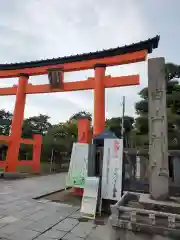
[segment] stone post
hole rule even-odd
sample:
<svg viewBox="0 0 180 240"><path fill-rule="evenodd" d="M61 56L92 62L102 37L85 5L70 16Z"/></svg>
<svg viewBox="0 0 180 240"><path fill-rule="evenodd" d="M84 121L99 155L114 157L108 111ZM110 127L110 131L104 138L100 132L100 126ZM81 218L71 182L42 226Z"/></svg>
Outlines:
<svg viewBox="0 0 180 240"><path fill-rule="evenodd" d="M168 197L169 179L168 154L168 144L167 125L166 102L166 90L165 67L165 58L153 58L148 60L148 96L149 102L148 100L149 116L149 152L150 174L150 193L152 198L156 200L164 200Z"/></svg>

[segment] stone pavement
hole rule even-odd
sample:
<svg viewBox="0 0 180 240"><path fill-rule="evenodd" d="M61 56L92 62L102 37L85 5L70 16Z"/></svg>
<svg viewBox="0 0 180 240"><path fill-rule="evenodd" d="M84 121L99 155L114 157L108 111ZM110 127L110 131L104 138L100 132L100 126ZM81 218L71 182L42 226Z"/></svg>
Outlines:
<svg viewBox="0 0 180 240"><path fill-rule="evenodd" d="M106 233L103 238L103 233L108 229L104 226L95 226L92 221L84 222L79 222L80 213L78 208L65 204L55 203L45 199L37 200L33 199L33 198L65 188L65 180L66 174L58 174L54 175L45 176L16 180L0 180L0 240L34 240L32 239L40 240L60 240L58 239L67 240L81 240L85 239L90 240L95 240L108 239Z"/></svg>

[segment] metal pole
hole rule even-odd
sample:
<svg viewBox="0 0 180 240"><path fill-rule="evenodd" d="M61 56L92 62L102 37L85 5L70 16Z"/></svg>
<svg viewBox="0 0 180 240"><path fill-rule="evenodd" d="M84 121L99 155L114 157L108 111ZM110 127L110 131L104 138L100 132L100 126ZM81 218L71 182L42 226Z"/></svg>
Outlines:
<svg viewBox="0 0 180 240"><path fill-rule="evenodd" d="M121 197L123 196L124 188L125 174L125 170L124 155L124 123L125 107L125 96L123 96L122 107L122 112L121 127L121 137L123 146L122 149L123 149L122 152L123 152L122 155L123 153L122 160L122 182L121 193Z"/></svg>
<svg viewBox="0 0 180 240"><path fill-rule="evenodd" d="M54 155L54 149L52 149L51 154L50 167L50 172L52 172L52 167Z"/></svg>
<svg viewBox="0 0 180 240"><path fill-rule="evenodd" d="M124 138L124 121L125 107L125 96L123 96L122 105L122 115L121 128L121 137L123 141Z"/></svg>

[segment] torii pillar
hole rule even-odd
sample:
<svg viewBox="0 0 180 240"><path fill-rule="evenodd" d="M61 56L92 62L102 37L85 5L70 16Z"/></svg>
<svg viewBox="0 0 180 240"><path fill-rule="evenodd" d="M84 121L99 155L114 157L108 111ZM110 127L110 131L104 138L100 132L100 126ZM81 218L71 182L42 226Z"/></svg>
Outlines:
<svg viewBox="0 0 180 240"><path fill-rule="evenodd" d="M78 120L78 143L90 143L91 139L92 141L92 136L90 124L90 119L86 116L82 117L79 117ZM73 192L73 194L80 196L83 196L83 190L85 189L74 187Z"/></svg>
<svg viewBox="0 0 180 240"><path fill-rule="evenodd" d="M8 143L8 149L6 159L6 164L5 171L8 172L16 172L17 163L19 155L20 142L21 138L23 121L24 117L24 113L26 96L25 91L26 93L26 89L28 82L28 76L25 74L21 74L19 78L18 87L17 85L16 99L12 122L11 127L10 140Z"/></svg>
<svg viewBox="0 0 180 240"><path fill-rule="evenodd" d="M105 75L106 65L102 64L96 64L95 67L94 92L94 118L93 135L95 136L99 134L104 131L105 125L105 92L104 81Z"/></svg>

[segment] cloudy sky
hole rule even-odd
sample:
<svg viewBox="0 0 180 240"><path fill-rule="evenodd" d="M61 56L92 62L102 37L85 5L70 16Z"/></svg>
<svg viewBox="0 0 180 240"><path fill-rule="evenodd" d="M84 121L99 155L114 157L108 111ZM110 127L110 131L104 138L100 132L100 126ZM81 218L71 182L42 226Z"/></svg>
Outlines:
<svg viewBox="0 0 180 240"><path fill-rule="evenodd" d="M177 30L180 24L180 18L179 14L180 4L179 0L109 0L32 0L28 1L20 0L0 0L0 63L5 63L43 59L93 51L114 47L121 46L149 38L159 34L161 37L159 47L151 56L164 56L166 60L176 63L180 63L179 55L180 35ZM78 92L72 92L51 94L31 95L27 96L27 102L25 112L25 117L40 114L48 114L51 118L52 123L66 120L74 113L81 110L86 110L93 113L93 91ZM126 114L131 115L135 115L134 106L135 102L139 99L138 93L143 87L147 85L147 67L145 63L139 63L126 66L108 68L106 73L116 76L140 73L141 81L140 86L111 89L106 89L106 117L121 116L121 104L122 96L126 95ZM65 73L65 81L73 81L83 79L94 75L93 70L88 71ZM0 96L0 107L13 111L15 96L8 97ZM47 76L31 77L30 80L33 84L40 83L48 83ZM6 86L10 86L17 83L17 79L0 79L0 87Z"/></svg>

